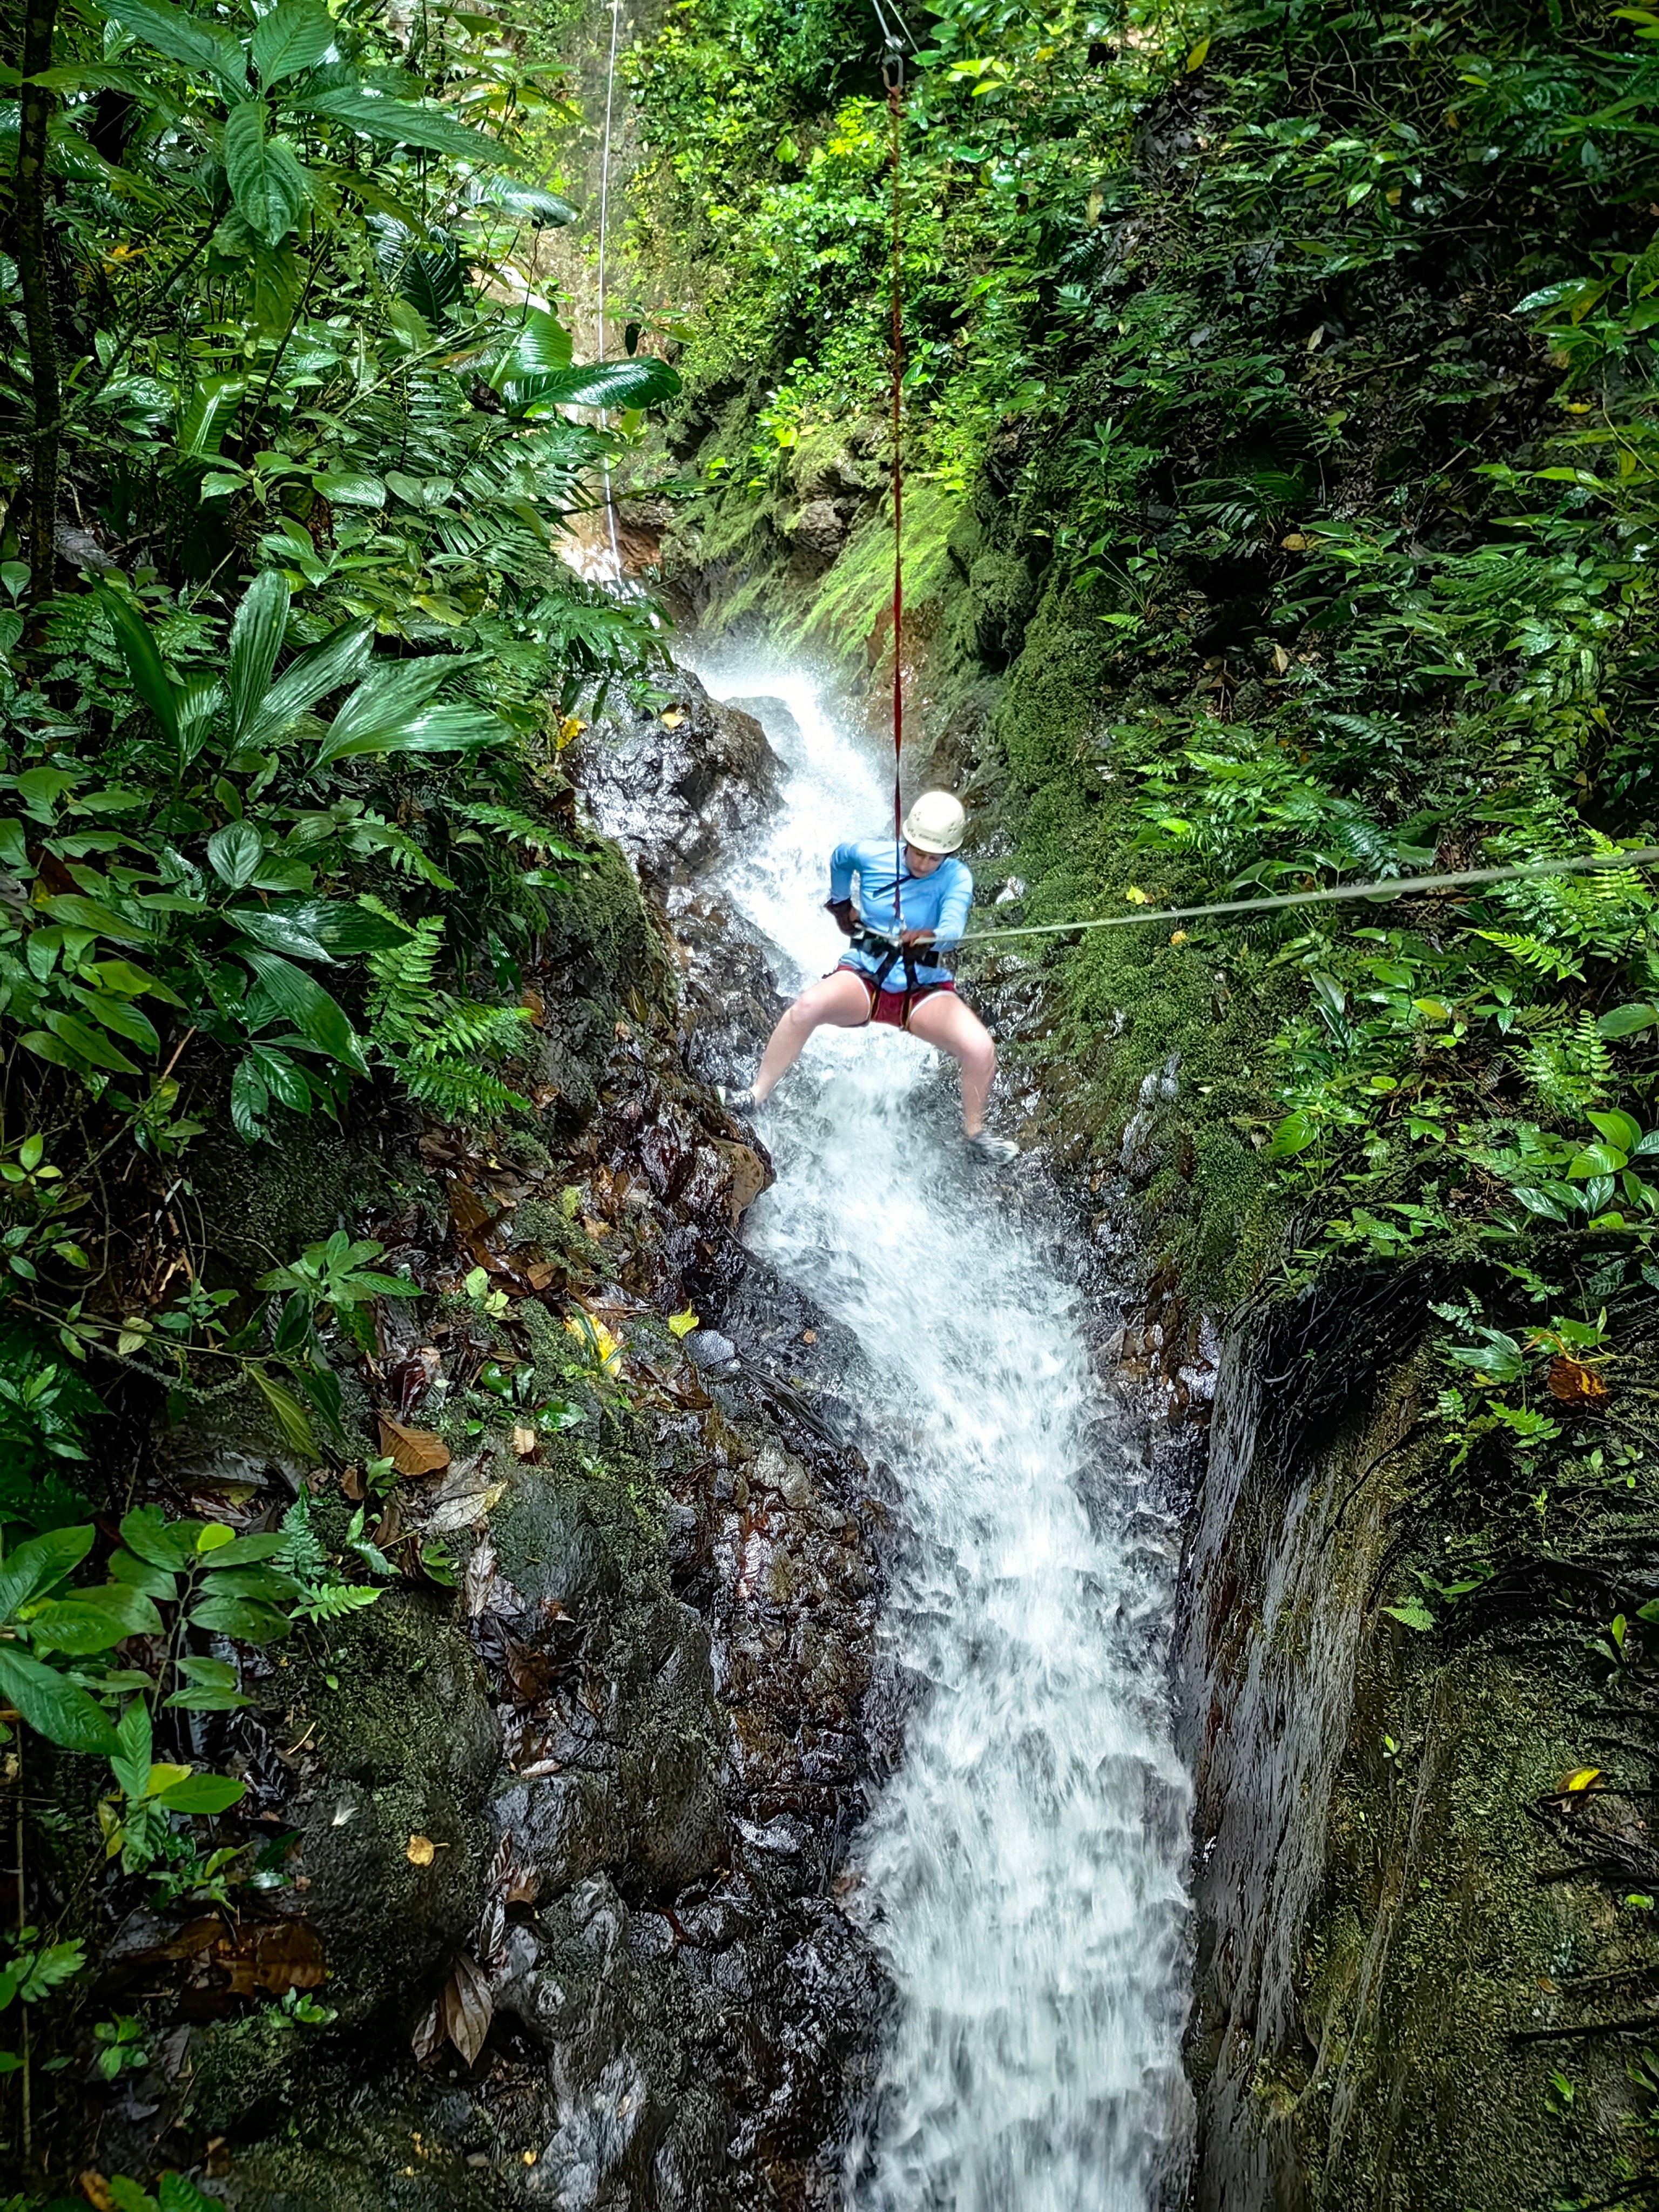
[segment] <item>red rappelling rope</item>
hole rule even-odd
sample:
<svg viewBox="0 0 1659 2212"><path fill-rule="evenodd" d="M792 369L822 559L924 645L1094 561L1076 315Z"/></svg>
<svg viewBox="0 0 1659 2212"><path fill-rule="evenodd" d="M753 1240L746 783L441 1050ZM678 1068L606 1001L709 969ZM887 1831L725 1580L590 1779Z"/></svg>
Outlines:
<svg viewBox="0 0 1659 2212"><path fill-rule="evenodd" d="M901 136L904 82L902 49L891 38L882 67L890 110L892 234L890 296L890 323L893 524L895 532L892 602L894 791L896 855L894 896L896 927L902 927L900 883L903 872L902 764L903 714L901 431L903 360L902 310Z"/></svg>

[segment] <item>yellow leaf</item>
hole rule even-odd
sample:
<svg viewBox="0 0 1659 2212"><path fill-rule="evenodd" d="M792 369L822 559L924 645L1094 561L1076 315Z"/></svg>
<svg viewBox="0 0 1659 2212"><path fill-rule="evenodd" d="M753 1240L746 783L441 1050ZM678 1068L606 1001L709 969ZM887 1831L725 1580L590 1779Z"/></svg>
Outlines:
<svg viewBox="0 0 1659 2212"><path fill-rule="evenodd" d="M580 1308L567 1317L564 1325L567 1331L578 1340L592 1364L613 1378L621 1372L622 1345L605 1324Z"/></svg>
<svg viewBox="0 0 1659 2212"><path fill-rule="evenodd" d="M1182 945L1188 941L1188 933L1178 929L1171 934L1170 940L1171 945Z"/></svg>
<svg viewBox="0 0 1659 2212"><path fill-rule="evenodd" d="M1309 550L1310 541L1304 532L1292 532L1279 540L1281 549L1298 552Z"/></svg>
<svg viewBox="0 0 1659 2212"><path fill-rule="evenodd" d="M169 1762L158 1762L151 1765L144 1794L149 1796L155 1796L171 1786L189 1778L193 1771L190 1766Z"/></svg>
<svg viewBox="0 0 1659 2212"><path fill-rule="evenodd" d="M562 718L558 726L556 740L556 750L562 751L574 743L582 733L586 725L579 718L572 715Z"/></svg>
<svg viewBox="0 0 1659 2212"><path fill-rule="evenodd" d="M672 708L663 713L660 718L664 726L671 730L676 729L681 726L686 719L683 711L678 708Z"/></svg>
<svg viewBox="0 0 1659 2212"><path fill-rule="evenodd" d="M1149 895L1138 886L1130 885L1124 895L1127 902L1133 905L1143 906L1151 903Z"/></svg>
<svg viewBox="0 0 1659 2212"><path fill-rule="evenodd" d="M1211 39L1207 35L1197 42L1188 55L1186 64L1186 73L1194 73L1202 67L1210 49Z"/></svg>
<svg viewBox="0 0 1659 2212"><path fill-rule="evenodd" d="M1601 1770L1598 1767L1588 1766L1573 1771L1563 1778L1558 1787L1558 1794L1563 1796L1582 1793L1589 1790L1601 1778Z"/></svg>
<svg viewBox="0 0 1659 2212"><path fill-rule="evenodd" d="M423 1834L415 1833L410 1836L405 1855L409 1863L418 1867L425 1867L433 1863L436 1848L431 1839Z"/></svg>
<svg viewBox="0 0 1659 2212"><path fill-rule="evenodd" d="M699 1318L694 1310L688 1306L684 1310L669 1317L667 1326L671 1333L678 1339L682 1339L699 1327Z"/></svg>

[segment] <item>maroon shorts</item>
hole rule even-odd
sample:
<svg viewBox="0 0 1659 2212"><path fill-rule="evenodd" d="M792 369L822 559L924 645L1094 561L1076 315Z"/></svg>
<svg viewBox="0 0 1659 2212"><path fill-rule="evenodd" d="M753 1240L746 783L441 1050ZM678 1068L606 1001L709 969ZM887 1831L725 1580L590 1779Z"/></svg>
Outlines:
<svg viewBox="0 0 1659 2212"><path fill-rule="evenodd" d="M836 971L853 974L865 985L870 999L870 1023L908 1030L910 1014L923 1000L941 993L955 993L955 982L950 980L919 985L908 993L879 988L870 976L851 962L842 962Z"/></svg>

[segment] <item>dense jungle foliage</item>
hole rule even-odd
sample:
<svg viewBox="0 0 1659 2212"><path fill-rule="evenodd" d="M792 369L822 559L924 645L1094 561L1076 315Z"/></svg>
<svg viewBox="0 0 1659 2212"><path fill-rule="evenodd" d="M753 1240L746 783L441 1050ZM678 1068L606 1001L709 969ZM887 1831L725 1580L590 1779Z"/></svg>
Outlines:
<svg viewBox="0 0 1659 2212"><path fill-rule="evenodd" d="M257 1148L386 1104L483 1128L532 1109L535 1002L521 988L526 954L606 865L588 853L560 757L612 684L645 694L662 655L651 610L583 583L558 545L675 374L656 359L580 365L548 297L545 236L576 212L546 181L573 108L548 21L525 30L477 10L395 11L293 0L257 9L28 0L10 11L0 126L0 1009L5 1022L0 1227L9 1290L0 1340L0 1683L9 1820L0 1972L0 2172L38 2173L41 2127L75 2051L110 2085L149 2063L151 2034L137 2017L87 2010L87 1897L226 1905L232 1884L281 1885L283 1861L204 1825L239 1802L243 1783L203 1766L203 1719L248 1706L234 1654L361 1611L392 1580L453 1582L441 1544L384 1553L364 1528L406 1469L374 1461L365 1504L325 1541L303 1493L279 1527L255 1534L133 1501L149 1408L203 1407L241 1390L302 1461L345 1462L340 1370L374 1345L374 1305L418 1294L343 1231L252 1276L211 1247L193 1178L198 1139ZM287 2026L334 2017L301 1978L283 1997ZM79 1876L42 1892L31 1870L67 1843ZM483 1323L506 1304L478 1268L460 1295ZM146 2189L115 2175L94 2201L150 2207ZM171 2173L158 2184L167 2212L207 2201ZM586 1365L604 1383L613 1347L595 1339Z"/></svg>
<svg viewBox="0 0 1659 2212"><path fill-rule="evenodd" d="M1659 17L1642 8L1465 0L1422 11L1273 0L1193 8L953 0L911 17L902 160L912 714L937 763L967 769L982 809L981 876L1021 895L994 919L1036 922L1654 846L1659 666L1652 565L1659 530ZM1631 1753L1647 1742L1659 1585L1655 1562L1659 961L1651 867L1620 865L1449 894L1026 941L1047 984L1045 1032L1006 1046L1039 1067L1099 1188L1160 1129L1138 1198L1152 1301L1178 1340L1195 1304L1310 1295L1334 1371L1366 1371L1431 1304L1431 1387L1381 1599L1425 1655L1521 1633ZM890 138L875 26L862 8L681 0L634 63L649 180L634 243L640 302L696 307L672 439L678 557L735 620L766 599L856 692L886 663L891 532L884 394ZM1651 1974L1652 1849L1595 1846L1636 1987ZM1632 2074L1637 2118L1598 2203L1651 2202L1652 2057ZM1589 1761L1533 1809L1547 1833L1569 1836L1575 1793L1607 1786Z"/></svg>

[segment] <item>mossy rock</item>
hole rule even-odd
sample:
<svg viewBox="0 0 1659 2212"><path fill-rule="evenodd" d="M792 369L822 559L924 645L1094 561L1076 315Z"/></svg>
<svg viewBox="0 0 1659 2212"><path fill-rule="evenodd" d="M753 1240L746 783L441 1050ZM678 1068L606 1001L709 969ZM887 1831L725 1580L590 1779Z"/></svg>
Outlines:
<svg viewBox="0 0 1659 2212"><path fill-rule="evenodd" d="M499 1760L499 1735L479 1662L464 1635L428 1601L388 1591L376 1605L329 1632L337 1692L314 1675L308 1684L301 1724L314 1723L321 1769L296 1806L307 1917L319 1930L331 1974L325 1993L344 2023L359 2024L383 2014L394 2033L428 1996L431 1983L471 1930L483 1899L487 1837L484 1808ZM408 1845L419 1834L435 1846L429 1865L412 1863Z"/></svg>

